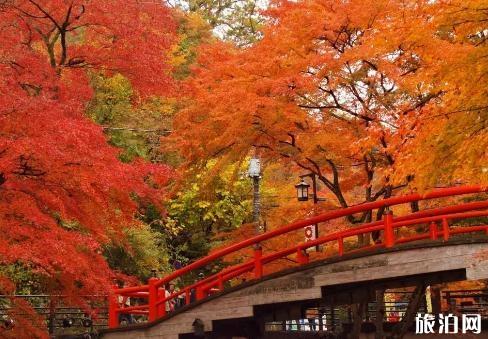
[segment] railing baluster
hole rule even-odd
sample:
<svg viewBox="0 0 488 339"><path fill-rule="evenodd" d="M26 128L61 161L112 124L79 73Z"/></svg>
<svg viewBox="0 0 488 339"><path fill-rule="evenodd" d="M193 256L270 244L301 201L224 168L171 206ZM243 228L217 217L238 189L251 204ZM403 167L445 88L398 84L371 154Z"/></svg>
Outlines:
<svg viewBox="0 0 488 339"><path fill-rule="evenodd" d="M205 296L205 292L202 285L200 285L195 287L196 291L196 300L200 300L204 298Z"/></svg>
<svg viewBox="0 0 488 339"><path fill-rule="evenodd" d="M443 238L444 241L448 241L449 239L449 226L447 218L443 218L442 220Z"/></svg>
<svg viewBox="0 0 488 339"><path fill-rule="evenodd" d="M157 278L150 278L148 282L149 284L148 306L149 310L149 321L155 321L157 318L158 311L157 307L158 295L158 287L156 286Z"/></svg>
<svg viewBox="0 0 488 339"><path fill-rule="evenodd" d="M430 239L433 240L437 240L438 236L437 222L433 221L429 224L429 229Z"/></svg>
<svg viewBox="0 0 488 339"><path fill-rule="evenodd" d="M187 305L191 303L191 292L189 288L186 288L185 291L185 304Z"/></svg>
<svg viewBox="0 0 488 339"><path fill-rule="evenodd" d="M297 260L300 265L303 265L308 263L309 261L309 257L307 253L306 253L304 249L300 248L298 248L297 253Z"/></svg>
<svg viewBox="0 0 488 339"><path fill-rule="evenodd" d="M342 256L344 252L343 239L341 236L339 239L338 237L338 250L339 256Z"/></svg>
<svg viewBox="0 0 488 339"><path fill-rule="evenodd" d="M221 274L223 273L219 274L218 279L218 288L221 292L224 288L224 285L223 274Z"/></svg>
<svg viewBox="0 0 488 339"><path fill-rule="evenodd" d="M158 312L157 317L165 316L166 314L166 304L168 301L164 302L163 302L158 305ZM160 301L166 298L165 288L161 289L160 287L158 290L158 301Z"/></svg>
<svg viewBox="0 0 488 339"><path fill-rule="evenodd" d="M118 307L117 296L113 290L117 287L113 287L109 294L108 307L108 324L109 328L116 328L119 326L118 311Z"/></svg>
<svg viewBox="0 0 488 339"><path fill-rule="evenodd" d="M384 223L384 236L385 248L389 248L393 247L395 243L395 239L393 227L393 213L392 211L388 211L385 216Z"/></svg>

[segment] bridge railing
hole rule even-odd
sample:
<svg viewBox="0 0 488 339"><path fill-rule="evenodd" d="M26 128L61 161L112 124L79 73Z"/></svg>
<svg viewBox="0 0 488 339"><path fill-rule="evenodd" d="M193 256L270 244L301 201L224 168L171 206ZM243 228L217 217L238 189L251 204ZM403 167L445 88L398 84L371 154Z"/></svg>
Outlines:
<svg viewBox="0 0 488 339"><path fill-rule="evenodd" d="M21 307L18 308L14 305L21 300L29 304L36 313L41 316L40 321L32 321L31 326L44 329L47 325L49 335L62 335L64 331L72 334L93 332L106 327L108 322L107 309L107 295L85 295L77 296L85 302L85 307L81 307L69 301L66 295L28 294L16 294L14 295L0 295L0 320L13 319L19 316L31 317L28 311ZM2 339L1 331L0 329L0 336Z"/></svg>
<svg viewBox="0 0 488 339"><path fill-rule="evenodd" d="M488 189L477 186L463 186L436 190L423 195L413 194L367 203L329 212L276 229L245 240L216 251L160 279L151 277L147 285L113 289L109 299L109 328L118 327L118 314L134 314L147 315L150 322L166 315L166 303L183 296L186 304L203 299L212 293L224 290L227 281L251 272L256 280L263 277L266 264L294 255L299 265L308 264L310 259L306 249L329 243L337 244L337 253L340 257L345 253L344 246L345 238L376 232L382 233L382 241L347 252L370 250L383 247L390 248L398 244L428 239L436 240L441 239L445 241L454 234L477 232L482 231L488 233L488 226L482 225L454 228L448 223L453 220L488 216L488 201L478 201L421 211L394 218L392 211L388 211L383 219L346 230L329 234L285 249L264 255L260 243L297 230L307 226L363 212L417 201L484 192ZM234 266L228 267L217 273L185 287L169 296L165 296L164 286L174 280L228 255L250 247L253 248L253 258L249 261ZM396 229L403 227L411 227L428 224L428 231L408 237L398 237ZM127 307L119 306L118 296L134 297L148 300L146 304Z"/></svg>

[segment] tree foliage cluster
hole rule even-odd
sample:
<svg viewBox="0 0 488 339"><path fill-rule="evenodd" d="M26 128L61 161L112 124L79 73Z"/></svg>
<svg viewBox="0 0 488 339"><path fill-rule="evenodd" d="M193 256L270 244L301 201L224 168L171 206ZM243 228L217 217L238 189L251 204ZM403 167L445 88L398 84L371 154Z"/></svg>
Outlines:
<svg viewBox="0 0 488 339"><path fill-rule="evenodd" d="M267 1L251 0L242 0L238 1L232 0L178 0L174 3L179 7L191 13L195 13L209 24L217 36L224 40L232 42L239 46L244 47L251 45L256 42L261 38L261 28L265 21L262 12L266 6Z"/></svg>
<svg viewBox="0 0 488 339"><path fill-rule="evenodd" d="M341 207L391 196L396 190L407 187L423 189L463 182L487 182L486 153L486 112L483 90L478 84L484 77L485 30L483 17L485 10L481 1L462 2L398 1L351 1L343 2L318 0L305 2L277 1L270 4L262 40L247 49L234 48L220 42L202 47L193 76L187 83L189 103L177 116L173 141L191 164L214 156L225 162L238 161L255 149L263 158L280 159L300 171L315 173L328 195ZM368 213L350 218L350 222L363 222L376 217Z"/></svg>
<svg viewBox="0 0 488 339"><path fill-rule="evenodd" d="M242 193L243 187L226 189L236 181L228 179L214 185L219 197L199 198L192 186L168 202L166 186L175 173L165 164L176 165L181 160L177 153L161 152L160 137L170 132L174 113L180 108L178 81L188 76L199 45L214 40L210 25L195 8L185 12L156 2L115 1L1 0L0 5L0 88L3 94L0 103L0 294L27 293L67 294L68 301L83 304L80 295L106 293L114 278L127 279L131 276L145 280L154 268L162 272L169 268L168 261L175 261L177 256L169 254L184 252L181 262L205 254L215 229L235 227L246 218L248 203ZM33 328L19 329L8 335L21 336L30 331L32 336L45 335ZM24 311L16 315L18 323L29 323L21 316L29 305L17 305ZM200 229L199 216L205 220L204 236L194 230ZM192 249L194 241L204 244L202 249ZM172 209L168 219L165 214L165 204ZM178 245L167 247L177 239ZM212 203L222 198L216 207Z"/></svg>
<svg viewBox="0 0 488 339"><path fill-rule="evenodd" d="M172 173L167 166L148 163L138 158L126 163L119 161L120 150L108 144L102 127L96 124L85 114L94 93L89 79L95 74L110 77L120 74L130 81L133 90L141 100L154 95L168 95L174 87L169 56L176 39L176 25L169 9L164 6L136 1L126 1L122 7L119 1L59 1L9 0L0 2L0 89L3 94L0 100L0 265L7 267L23 267L41 282L43 292L69 295L73 298L82 294L105 293L115 275L102 255L105 245L113 241L125 244L124 230L141 224L135 214L146 205L162 206L163 188ZM15 271L4 269L0 286L2 294L14 293Z"/></svg>

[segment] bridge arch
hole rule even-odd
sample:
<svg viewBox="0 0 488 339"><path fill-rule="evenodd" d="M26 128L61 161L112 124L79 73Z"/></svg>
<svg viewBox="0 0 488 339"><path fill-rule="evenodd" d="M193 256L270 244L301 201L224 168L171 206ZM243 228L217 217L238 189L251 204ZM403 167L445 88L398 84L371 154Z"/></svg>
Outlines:
<svg viewBox="0 0 488 339"><path fill-rule="evenodd" d="M342 258L330 258L266 276L259 280L250 281L187 306L152 323L111 330L104 334L103 338L113 339L144 338L156 338L177 339L181 335L193 332L193 322L199 318L203 323L205 331L211 332L215 330L219 322L225 320L232 320L235 325L255 318L256 328L262 327L261 321L271 317L270 312L288 307L297 308L303 303L328 297L328 291L341 286L358 284L363 289L365 283L378 283L408 286L408 279L423 280L427 285L466 279L471 280L488 279L488 265L481 253L488 251L488 237L484 237L452 240L445 242L428 242L403 245L390 249L350 254ZM263 305L268 309L268 315L263 313Z"/></svg>
<svg viewBox="0 0 488 339"><path fill-rule="evenodd" d="M164 306L165 302L182 294L189 305L191 291L195 291L198 302L184 308L186 316L195 315L190 309L212 302L218 295L221 299L225 293L225 282L246 273L252 272L256 281L262 283L271 279L265 275L264 266L282 258L293 257L300 266L307 267L311 264L305 249L331 242L337 244L337 260L346 261L346 255L364 254L383 255L381 251L388 251L391 260L405 250L404 246L429 240L447 244L453 235L482 233L488 233L488 225L477 225L465 227L451 227L451 221L484 216L488 215L488 201L476 201L431 209L396 217L391 213L386 214L383 220L366 224L347 230L326 235L310 242L302 243L270 253L263 253L262 249L256 246L259 243L313 224L330 220L365 211L386 207L390 207L421 200L434 199L474 193L486 192L486 189L476 186L468 186L436 190L424 195L412 194L355 206L322 214L316 217L294 223L229 246L195 262L161 279L152 279L145 285L114 290L110 299L109 324L110 328L117 328L117 313L147 314L153 325L161 318L168 326L170 319L175 319L176 314L167 315ZM220 272L184 288L167 298L161 295L161 286L183 275L224 256L254 245L254 258L247 262L227 268ZM344 250L344 238L369 233L374 231L382 232L382 242L361 248L349 253ZM148 303L118 310L116 302L117 295L123 295L148 299ZM428 224L426 232L406 237L397 237L395 230L401 227L415 227L421 224ZM310 298L323 298L322 292L317 293L323 286L318 278L313 278L315 295L309 295ZM252 316L254 304L241 307ZM372 276L380 280L384 267ZM212 322L218 319L213 319L205 324L207 328L212 328ZM417 248L418 253L427 253L425 249ZM306 280L301 279L296 284L304 284ZM481 249L485 243L473 247ZM467 272L472 272L466 267L461 267ZM214 296L210 295L215 291L219 293ZM425 273L429 273L429 269L425 267ZM467 278L474 278L467 273ZM348 274L356 271L352 269ZM375 273L371 270L368 274ZM234 309L231 313L236 314Z"/></svg>

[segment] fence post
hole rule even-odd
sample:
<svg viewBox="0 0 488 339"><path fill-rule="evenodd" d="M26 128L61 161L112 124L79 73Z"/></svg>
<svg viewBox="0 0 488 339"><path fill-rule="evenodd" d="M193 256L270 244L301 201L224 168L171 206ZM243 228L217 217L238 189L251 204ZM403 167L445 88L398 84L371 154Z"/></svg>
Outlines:
<svg viewBox="0 0 488 339"><path fill-rule="evenodd" d="M385 216L384 223L384 236L385 246L386 248L390 248L394 246L395 242L394 232L393 225L393 212L391 211L387 211Z"/></svg>
<svg viewBox="0 0 488 339"><path fill-rule="evenodd" d="M108 299L108 324L109 328L116 328L119 326L118 311L118 306L117 297L114 290L118 287L113 286L109 292Z"/></svg>
<svg viewBox="0 0 488 339"><path fill-rule="evenodd" d="M261 258L262 258L262 248L257 246L254 249L254 274L256 279L260 279L263 275L263 270Z"/></svg>
<svg viewBox="0 0 488 339"><path fill-rule="evenodd" d="M449 239L449 226L448 222L446 218L443 218L442 220L443 238L444 241L448 241Z"/></svg>
<svg viewBox="0 0 488 339"><path fill-rule="evenodd" d="M149 292L148 301L149 313L148 320L150 321L154 321L157 319L158 313L157 300L158 302L158 288L156 284L158 280L158 279L153 277L148 280L149 286Z"/></svg>
<svg viewBox="0 0 488 339"><path fill-rule="evenodd" d="M437 223L433 221L429 224L429 227L430 239L435 240L437 240L438 236L438 234Z"/></svg>

